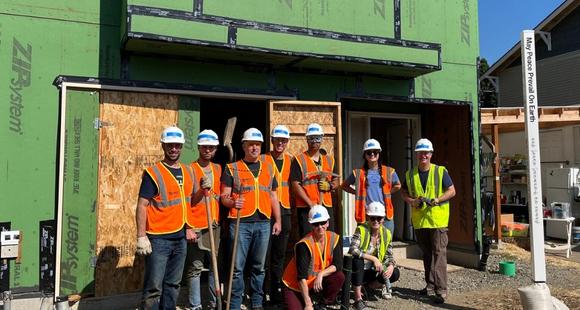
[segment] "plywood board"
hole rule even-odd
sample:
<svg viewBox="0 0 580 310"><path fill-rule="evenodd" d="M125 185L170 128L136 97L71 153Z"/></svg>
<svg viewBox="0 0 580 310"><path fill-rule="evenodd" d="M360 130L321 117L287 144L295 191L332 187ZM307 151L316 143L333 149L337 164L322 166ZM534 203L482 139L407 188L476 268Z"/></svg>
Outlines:
<svg viewBox="0 0 580 310"><path fill-rule="evenodd" d="M102 92L100 118L104 125L100 130L99 180L97 236L97 257L95 279L95 296L104 296L141 290L143 272L143 259L135 256L136 240L135 210L143 169L162 159L163 155L159 140L164 127L176 125L178 121L178 96L173 95L120 92Z"/></svg>

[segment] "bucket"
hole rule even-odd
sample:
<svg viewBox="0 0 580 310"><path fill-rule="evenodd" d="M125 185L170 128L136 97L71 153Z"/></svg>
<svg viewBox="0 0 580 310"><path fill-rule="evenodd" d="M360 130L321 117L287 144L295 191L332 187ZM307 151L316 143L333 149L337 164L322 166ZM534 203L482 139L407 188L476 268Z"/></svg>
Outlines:
<svg viewBox="0 0 580 310"><path fill-rule="evenodd" d="M516 270L516 266L514 261L501 261L499 264L499 270L500 274L501 274L512 277L515 276Z"/></svg>
<svg viewBox="0 0 580 310"><path fill-rule="evenodd" d="M580 226L574 226L572 229L573 244L574 243L580 243Z"/></svg>

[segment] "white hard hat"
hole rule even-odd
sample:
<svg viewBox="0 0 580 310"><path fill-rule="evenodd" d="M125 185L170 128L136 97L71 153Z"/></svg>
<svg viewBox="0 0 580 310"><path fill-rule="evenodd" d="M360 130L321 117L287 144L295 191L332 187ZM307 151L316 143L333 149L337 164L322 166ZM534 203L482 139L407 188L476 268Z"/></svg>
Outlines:
<svg viewBox="0 0 580 310"><path fill-rule="evenodd" d="M377 216L384 217L386 216L385 211L385 207L382 203L378 202L374 201L376 202L372 202L366 206L366 214L369 216Z"/></svg>
<svg viewBox="0 0 580 310"><path fill-rule="evenodd" d="M432 143L427 139L423 138L418 140L415 146L415 152L423 151L427 151L432 152L434 151Z"/></svg>
<svg viewBox="0 0 580 310"><path fill-rule="evenodd" d="M322 127L318 124L316 123L312 123L307 126L306 133L305 135L308 136L316 135L323 136L324 134Z"/></svg>
<svg viewBox="0 0 580 310"><path fill-rule="evenodd" d="M382 151L381 145L380 144L377 140L373 139L369 139L364 143L363 147L363 151L371 150L376 149Z"/></svg>
<svg viewBox="0 0 580 310"><path fill-rule="evenodd" d="M285 138L289 139L290 137L290 132L288 128L286 126L282 125L278 125L274 127L271 134L271 137L276 138Z"/></svg>
<svg viewBox="0 0 580 310"><path fill-rule="evenodd" d="M209 130L207 129L200 132L197 138L197 145L204 145L215 146L219 145L219 141L218 136L213 130Z"/></svg>
<svg viewBox="0 0 580 310"><path fill-rule="evenodd" d="M327 210L324 206L318 205L313 205L315 206L311 207L308 215L308 220L310 224L327 221L330 217Z"/></svg>
<svg viewBox="0 0 580 310"><path fill-rule="evenodd" d="M185 142L184 134L182 130L177 127L171 126L173 127L166 127L162 133L160 142L163 143L177 143L184 144Z"/></svg>
<svg viewBox="0 0 580 310"><path fill-rule="evenodd" d="M263 136L261 132L258 129L254 128L248 128L244 133L242 138L242 142L247 141L255 141L264 142Z"/></svg>

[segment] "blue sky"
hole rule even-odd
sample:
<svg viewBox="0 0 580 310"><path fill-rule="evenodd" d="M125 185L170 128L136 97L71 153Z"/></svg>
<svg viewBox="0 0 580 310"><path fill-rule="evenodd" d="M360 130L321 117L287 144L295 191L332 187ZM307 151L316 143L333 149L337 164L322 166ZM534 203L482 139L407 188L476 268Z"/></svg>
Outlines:
<svg viewBox="0 0 580 310"><path fill-rule="evenodd" d="M522 31L526 29L532 29L536 26L555 9L565 1L562 0L478 0L479 12L480 54L480 56L487 59L490 66L502 56L518 42Z"/></svg>

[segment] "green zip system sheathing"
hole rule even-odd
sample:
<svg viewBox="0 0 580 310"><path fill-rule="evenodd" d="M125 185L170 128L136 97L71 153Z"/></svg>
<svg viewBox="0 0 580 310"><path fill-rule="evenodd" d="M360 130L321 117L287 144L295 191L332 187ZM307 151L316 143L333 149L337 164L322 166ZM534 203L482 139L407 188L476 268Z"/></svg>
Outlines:
<svg viewBox="0 0 580 310"><path fill-rule="evenodd" d="M40 0L5 0L0 7L0 66L6 74L0 76L0 95L5 124L0 133L6 151L0 155L0 191L5 201L0 207L0 222L10 222L11 228L23 231L21 263L9 262L10 289L16 292L39 290L39 221L55 220L56 195L58 111L59 93L51 84L56 76L63 75L190 84L203 89L244 93L292 93L298 100L339 101L343 98L397 98L402 101L415 98L470 102L477 102L476 58L478 54L477 0L408 0L355 2L344 0L312 2L303 0L196 1L192 0L62 1L48 3ZM94 262L94 232L77 234L77 290L90 289L93 278L78 272L90 272ZM93 226L91 192L87 190L87 197L75 197L83 200L84 216L75 221L79 211L73 208L68 220L64 209L63 232L63 264L75 259L67 252L66 238L77 226L83 233ZM191 123L191 132L199 132L199 112L180 113L180 122ZM475 189L479 189L479 164L478 151L472 154ZM157 36L128 37L132 26L145 29ZM478 137L477 108L472 106L471 135ZM95 103L96 97L79 91L70 99ZM77 112L83 115L82 129L88 130L92 108ZM183 104L192 106L191 111L199 111L199 100L183 97ZM475 193L475 218L480 232L479 197ZM74 118L66 117L68 136L75 131ZM75 170L74 159L67 163L67 177ZM89 133L81 133L81 144L91 141ZM74 154L74 133L72 143L67 145L67 152ZM69 178L67 199L74 198ZM204 40L219 42L219 46L203 45ZM478 149L478 139L472 139L472 151ZM197 157L193 143L190 159ZM184 36L182 41L170 36Z"/></svg>
<svg viewBox="0 0 580 310"><path fill-rule="evenodd" d="M39 222L55 218L57 129L59 94L51 83L58 74L97 76L116 78L119 71L119 28L120 5L101 15L99 1L63 1L51 2L49 7L45 1L20 1L4 0L0 6L0 66L1 70L0 81L0 99L4 125L0 132L0 138L6 151L0 153L0 193L4 200L0 207L0 222L10 221L12 229L23 231L22 256L19 264L11 260L9 269L10 289L15 292L39 290L39 282L39 259ZM87 267L90 262L84 258L79 264ZM88 231L88 227L78 226L83 231ZM91 238L81 233L78 238ZM87 119L85 125L91 121Z"/></svg>

